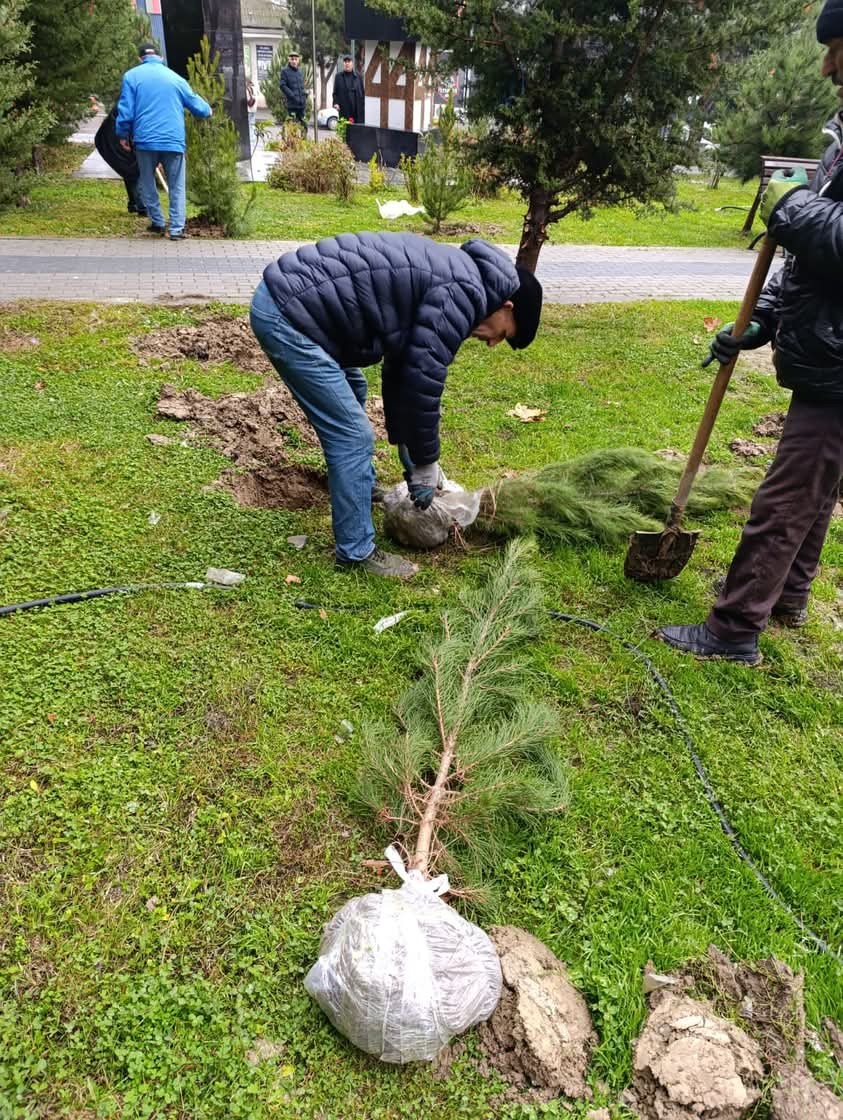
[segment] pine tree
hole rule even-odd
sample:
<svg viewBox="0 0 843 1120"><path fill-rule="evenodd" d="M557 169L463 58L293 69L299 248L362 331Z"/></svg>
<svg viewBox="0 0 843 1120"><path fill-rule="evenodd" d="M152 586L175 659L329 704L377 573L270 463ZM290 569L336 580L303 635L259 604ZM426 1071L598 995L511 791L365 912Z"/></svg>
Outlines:
<svg viewBox="0 0 843 1120"><path fill-rule="evenodd" d="M214 112L211 118L201 119L188 115L186 119L187 159L187 195L199 211L199 217L214 225L221 227L227 236L235 237L243 232L248 210L254 197L254 189L250 202L243 206L237 168L240 151L236 125L226 115L223 104L225 81L220 71L220 58L218 52L212 55L208 38L203 36L199 52L188 60L188 77L193 90L208 102Z"/></svg>
<svg viewBox="0 0 843 1120"><path fill-rule="evenodd" d="M470 180L465 168L457 143L457 120L453 105L453 91L452 89L437 121L439 144L429 138L423 153L418 162L418 190L420 199L434 233L440 232L442 221L464 204L470 193Z"/></svg>
<svg viewBox="0 0 843 1120"><path fill-rule="evenodd" d="M131 64L137 62L137 15L128 0L90 0L82 4L77 0L26 0L25 17L32 27L31 59L35 66L35 84L29 92L24 107L39 106L49 112L53 122L47 140L58 141L66 138L89 109L91 95L97 95L107 104L112 103L118 93L122 74Z"/></svg>
<svg viewBox="0 0 843 1120"><path fill-rule="evenodd" d="M378 7L406 18L411 32L433 49L448 53L446 66L472 70L471 116L490 120L489 132L475 145L478 159L498 169L500 181L514 184L527 203L517 263L533 270L553 224L574 213L587 218L597 206L673 201L673 167L688 156L683 129L689 103L710 89L719 53L735 42L751 43L758 27L771 34L781 13L779 4L749 5L743 0L656 0L649 4L627 0L535 0L529 4L498 0L416 0L408 7L403 0L378 0Z"/></svg>
<svg viewBox="0 0 843 1120"><path fill-rule="evenodd" d="M483 587L462 593L459 607L443 615L441 636L429 642L422 656L422 673L397 703L397 727L373 725L364 729L363 766L355 796L374 815L409 857L410 865L428 877L441 870L458 877L461 889L479 887L483 879L510 851L523 849L523 829L541 815L562 810L568 794L564 766L555 745L557 717L551 708L528 697L530 679L524 665L526 647L540 632L543 611L540 584L530 563L535 546L526 541L514 541Z"/></svg>
<svg viewBox="0 0 843 1120"><path fill-rule="evenodd" d="M25 107L25 101L34 84L34 64L22 60L28 56L30 27L22 21L23 0L0 0L0 208L19 202L26 194L29 180L24 170L30 163L32 150L49 130L50 118L44 107L34 106Z"/></svg>
<svg viewBox="0 0 843 1120"><path fill-rule="evenodd" d="M758 175L762 156L768 153L813 159L821 154L827 142L822 135L822 127L839 106L835 88L821 73L822 49L817 42L814 30L811 25L785 37L768 48L730 67L736 73L734 85L727 79L728 99L720 110L715 132L720 161L732 169L745 181Z"/></svg>

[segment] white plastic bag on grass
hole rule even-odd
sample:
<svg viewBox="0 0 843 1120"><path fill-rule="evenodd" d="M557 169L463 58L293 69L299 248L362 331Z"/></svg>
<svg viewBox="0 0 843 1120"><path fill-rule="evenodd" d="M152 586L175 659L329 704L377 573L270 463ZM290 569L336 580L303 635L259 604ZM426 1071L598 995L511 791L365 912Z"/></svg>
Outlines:
<svg viewBox="0 0 843 1120"><path fill-rule="evenodd" d="M430 506L425 510L418 509L409 496L407 482L401 482L386 493L383 501L384 513L384 530L393 539L404 546L421 549L432 549L446 542L453 527L465 528L472 524L477 517L480 509L481 491L469 492L451 480L446 480L441 490L437 492Z"/></svg>
<svg viewBox="0 0 843 1120"><path fill-rule="evenodd" d="M486 933L467 921L439 897L449 889L447 875L427 882L419 872L406 870L396 850L392 846L384 853L403 882L401 887L354 898L343 906L324 929L318 960L306 976L304 985L335 1027L357 1047L391 1064L433 1060L441 1048L455 1035L490 1017L499 1002L502 982L498 955Z"/></svg>

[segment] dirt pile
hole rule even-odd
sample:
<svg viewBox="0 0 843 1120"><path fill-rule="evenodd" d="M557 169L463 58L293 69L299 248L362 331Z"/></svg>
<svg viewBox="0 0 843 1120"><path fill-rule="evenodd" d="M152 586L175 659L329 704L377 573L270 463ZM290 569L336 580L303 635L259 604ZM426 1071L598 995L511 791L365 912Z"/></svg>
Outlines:
<svg viewBox="0 0 843 1120"><path fill-rule="evenodd" d="M491 1018L479 1028L479 1037L487 1062L512 1085L528 1090L531 1100L547 1100L562 1095L572 1098L590 1098L592 1094L585 1080L591 1052L598 1041L584 999L568 979L565 965L545 946L530 934L513 926L492 927L489 934L500 956L504 987L500 1003Z"/></svg>
<svg viewBox="0 0 843 1120"><path fill-rule="evenodd" d="M771 438L780 439L783 432L784 424L786 417L786 413L782 412L775 412L761 417L757 423L753 426L753 433L758 436L764 438Z"/></svg>
<svg viewBox="0 0 843 1120"><path fill-rule="evenodd" d="M32 349L40 346L40 340L38 337L21 333L11 328L3 327L0 330L0 352L12 353L23 350Z"/></svg>
<svg viewBox="0 0 843 1120"><path fill-rule="evenodd" d="M843 1102L813 1078L805 1066L806 1025L803 998L803 977L775 958L735 964L712 945L705 960L691 962L681 976L661 977L645 970L645 991L650 991L650 1014L634 1051L634 1083L624 1098L643 1120L742 1120L750 1114L761 1095L764 1082L773 1078L772 1120L843 1120ZM825 1026L833 1045L834 1032Z"/></svg>
<svg viewBox="0 0 843 1120"><path fill-rule="evenodd" d="M624 1100L646 1120L742 1120L760 1099L764 1075L760 1046L737 1026L716 1015L710 1004L663 990L652 997L652 1010L634 1049L634 1081Z"/></svg>
<svg viewBox="0 0 843 1120"><path fill-rule="evenodd" d="M259 345L246 318L233 318L222 316L211 316L195 326L177 326L154 331L134 338L130 344L144 365L151 360L167 362L188 359L211 363L230 363L242 370L275 377L275 371Z"/></svg>
<svg viewBox="0 0 843 1120"><path fill-rule="evenodd" d="M771 1120L843 1120L843 1102L824 1086L820 1084L803 1068L795 1067L782 1072L772 1095Z"/></svg>
<svg viewBox="0 0 843 1120"><path fill-rule="evenodd" d="M318 446L315 433L283 384L270 384L255 392L228 394L214 400L194 389L177 390L171 384L162 387L156 411L158 418L184 422L189 425L184 435L188 440L213 447L236 465L236 469L226 470L213 485L231 492L240 504L248 507L297 509L311 507L324 499L327 489L326 477L315 469L289 463L288 444L293 438L297 446Z"/></svg>

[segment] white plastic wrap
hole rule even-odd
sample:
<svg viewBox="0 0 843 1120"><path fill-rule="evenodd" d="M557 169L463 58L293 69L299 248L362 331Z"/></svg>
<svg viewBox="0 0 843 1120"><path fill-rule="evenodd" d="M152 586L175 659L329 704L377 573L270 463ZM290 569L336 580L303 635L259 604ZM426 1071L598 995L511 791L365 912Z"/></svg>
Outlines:
<svg viewBox="0 0 843 1120"><path fill-rule="evenodd" d="M358 897L345 904L325 927L317 961L306 976L304 985L335 1027L357 1047L391 1064L433 1060L441 1048L455 1035L490 1017L500 1000L502 981L498 954L484 931L464 919L439 897L449 889L446 875L427 882L418 871L407 872L395 849L390 846L385 854L403 881L401 888Z"/></svg>
<svg viewBox="0 0 843 1120"><path fill-rule="evenodd" d="M383 502L385 532L398 543L412 548L431 549L444 543L455 526L464 528L472 524L477 517L480 509L481 491L468 492L456 483L446 479L444 484L427 510L419 510L410 499L406 482L401 482L386 493Z"/></svg>

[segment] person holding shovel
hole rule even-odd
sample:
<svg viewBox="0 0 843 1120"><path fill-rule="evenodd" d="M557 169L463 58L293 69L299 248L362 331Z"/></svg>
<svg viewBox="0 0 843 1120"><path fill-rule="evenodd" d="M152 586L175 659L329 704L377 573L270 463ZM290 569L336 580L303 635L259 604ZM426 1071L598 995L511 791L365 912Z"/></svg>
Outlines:
<svg viewBox="0 0 843 1120"><path fill-rule="evenodd" d="M340 564L384 576L410 578L417 570L416 564L376 548L372 514L374 433L365 411L367 382L360 368L382 362L382 393L389 442L398 445L410 496L419 509L428 509L444 478L438 464L440 401L449 367L463 341L472 336L492 347L505 340L516 350L530 345L538 329L543 289L530 271L516 268L500 250L477 238L456 247L406 233L340 234L287 253L266 268L251 303L250 322L260 345L307 415L318 436L326 458L337 560Z"/></svg>
<svg viewBox="0 0 843 1120"><path fill-rule="evenodd" d="M725 364L740 350L772 343L778 381L793 394L776 456L753 500L750 515L718 599L704 623L662 627L655 635L676 649L703 658L721 658L756 665L762 660L757 641L771 618L785 626L802 626L806 621L808 600L843 475L843 110L826 126L833 139L810 186L804 173L775 173L762 199L759 211L771 237L788 251L784 266L765 287L747 330L735 339L728 323L711 344L711 358ZM817 24L817 39L827 47L821 72L843 91L843 0L826 0Z"/></svg>

